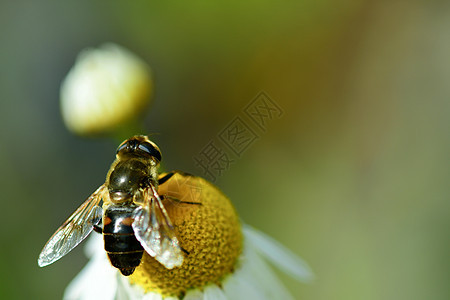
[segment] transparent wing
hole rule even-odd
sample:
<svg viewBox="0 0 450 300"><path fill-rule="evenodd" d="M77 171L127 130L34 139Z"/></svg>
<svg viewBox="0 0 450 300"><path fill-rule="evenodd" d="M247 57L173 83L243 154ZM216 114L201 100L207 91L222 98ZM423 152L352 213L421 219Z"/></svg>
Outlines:
<svg viewBox="0 0 450 300"><path fill-rule="evenodd" d="M41 268L56 261L65 255L78 245L83 240L87 237L92 230L94 225L98 224L102 217L102 210L99 204L106 190L105 185L101 185L61 226L60 226L45 245L38 258L38 264Z"/></svg>
<svg viewBox="0 0 450 300"><path fill-rule="evenodd" d="M143 193L144 201L143 205L138 207L134 212L134 221L132 225L135 235L147 253L153 257L159 262L169 269L182 265L183 261L183 253L175 234L173 226L158 194L154 186L150 185L150 187L146 188Z"/></svg>

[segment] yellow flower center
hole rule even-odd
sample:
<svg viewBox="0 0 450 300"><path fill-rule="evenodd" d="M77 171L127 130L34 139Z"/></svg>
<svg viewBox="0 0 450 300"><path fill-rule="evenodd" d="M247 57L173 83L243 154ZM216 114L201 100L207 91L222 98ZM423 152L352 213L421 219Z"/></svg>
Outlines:
<svg viewBox="0 0 450 300"><path fill-rule="evenodd" d="M190 289L195 288L201 288L210 283L220 284L222 278L233 272L242 249L242 235L239 220L234 208L227 197L216 186L201 178L177 173L159 187L159 194L166 196L164 204L175 228L175 232L182 248L190 254L185 254L183 263L181 267L176 267L170 270L166 268L145 252L140 265L129 278L131 283L139 285L147 292L157 292L165 296L180 296ZM190 204L185 202L194 202L202 204Z"/></svg>

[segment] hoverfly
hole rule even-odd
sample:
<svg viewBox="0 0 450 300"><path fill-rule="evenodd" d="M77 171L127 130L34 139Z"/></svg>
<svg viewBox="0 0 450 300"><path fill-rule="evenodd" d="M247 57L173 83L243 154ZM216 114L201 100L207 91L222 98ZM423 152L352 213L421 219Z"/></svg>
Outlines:
<svg viewBox="0 0 450 300"><path fill-rule="evenodd" d="M57 230L45 245L38 259L39 266L43 267L56 261L72 250L94 230L103 234L104 240L104 247L112 265L120 270L122 274L126 276L131 275L139 264L145 251L168 269L180 266L183 262L183 253L189 253L181 247L168 214L163 204L164 196L160 196L157 191L158 185L168 180L175 172L171 172L158 180L158 167L161 160L161 153L157 145L150 141L147 136L134 136L120 144L116 152L116 159L112 164L106 178L106 182L97 189ZM103 206L99 205L103 199Z"/></svg>

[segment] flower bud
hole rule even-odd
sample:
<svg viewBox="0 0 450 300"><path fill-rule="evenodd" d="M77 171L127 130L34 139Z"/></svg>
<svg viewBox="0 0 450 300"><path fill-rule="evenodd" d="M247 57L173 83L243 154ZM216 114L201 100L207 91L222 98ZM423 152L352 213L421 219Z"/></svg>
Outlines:
<svg viewBox="0 0 450 300"><path fill-rule="evenodd" d="M75 64L69 72L61 85L61 110L64 121L69 130L80 135L86 135L112 131L124 124L137 117L149 103L152 90L152 84L149 66L137 56L120 46L113 44L106 44L97 49L84 49L77 58Z"/></svg>

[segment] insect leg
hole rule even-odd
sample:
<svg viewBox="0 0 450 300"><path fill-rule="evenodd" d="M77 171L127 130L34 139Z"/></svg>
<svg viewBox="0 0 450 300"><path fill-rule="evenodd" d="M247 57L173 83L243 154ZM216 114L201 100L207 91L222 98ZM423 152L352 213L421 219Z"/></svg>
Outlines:
<svg viewBox="0 0 450 300"><path fill-rule="evenodd" d="M163 177L158 180L158 184L160 185L164 183L169 179L175 174L175 171L172 171L168 173Z"/></svg>
<svg viewBox="0 0 450 300"><path fill-rule="evenodd" d="M102 234L103 233L102 222L101 220L99 224L97 224L93 225L93 230L98 233Z"/></svg>
<svg viewBox="0 0 450 300"><path fill-rule="evenodd" d="M164 177L163 177L158 180L158 184L160 185L163 184L168 180L174 175L177 173L182 175L185 176L194 176L192 174L177 170L176 170L168 172Z"/></svg>
<svg viewBox="0 0 450 300"><path fill-rule="evenodd" d="M203 204L199 202L195 202L183 201L171 196L165 195L160 195L161 200L163 200L168 199L168 200L176 202L180 204L190 204L197 205L201 205Z"/></svg>
<svg viewBox="0 0 450 300"><path fill-rule="evenodd" d="M187 250L180 246L180 249L187 255L191 254L187 251Z"/></svg>

